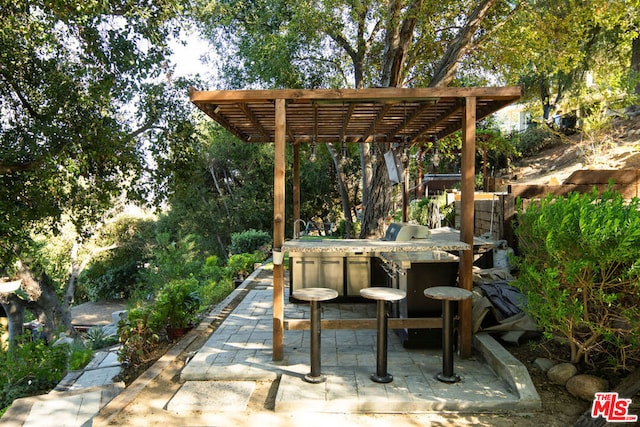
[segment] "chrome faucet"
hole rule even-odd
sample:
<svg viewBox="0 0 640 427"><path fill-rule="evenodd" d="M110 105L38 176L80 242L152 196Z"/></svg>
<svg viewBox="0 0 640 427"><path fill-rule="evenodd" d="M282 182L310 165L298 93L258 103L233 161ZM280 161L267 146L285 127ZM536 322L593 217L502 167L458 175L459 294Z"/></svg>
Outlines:
<svg viewBox="0 0 640 427"><path fill-rule="evenodd" d="M304 226L304 227L306 231L307 224L304 220L300 219L296 219L294 222L294 239L299 239L300 237L300 232L298 229L296 232L296 226L298 222L301 222Z"/></svg>

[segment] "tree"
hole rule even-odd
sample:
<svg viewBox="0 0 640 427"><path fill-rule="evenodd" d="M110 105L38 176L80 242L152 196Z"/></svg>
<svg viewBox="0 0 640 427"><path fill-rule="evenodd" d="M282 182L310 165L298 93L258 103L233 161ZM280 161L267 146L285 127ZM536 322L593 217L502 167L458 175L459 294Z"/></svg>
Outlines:
<svg viewBox="0 0 640 427"><path fill-rule="evenodd" d="M306 88L348 86L359 88L367 86L441 86L452 84L460 64L467 60L471 49L484 42L502 22L511 18L518 5L515 1L485 0L462 5L457 1L394 0L387 2L364 0L341 2L330 0L312 1L253 1L249 6L244 2L229 0L214 3L204 0L199 8L205 34L219 46L224 46L221 58L227 58L223 66L229 85L239 87L302 87ZM360 158L362 174L362 201L364 209L361 237L381 235L383 222L391 207L391 194L382 156L376 156L378 163L372 164L372 150L382 153L392 148L385 144L360 144ZM345 218L351 222L351 213L345 209ZM346 188L340 187L341 194L346 194Z"/></svg>
<svg viewBox="0 0 640 427"><path fill-rule="evenodd" d="M601 85L594 90L600 95L605 91L632 92L637 80L633 63L633 43L638 37L640 1L632 0L605 2L600 0L559 2L551 0L542 0L534 2L523 2L518 14L490 39L478 53L478 59L493 69L511 84L524 83L529 98L539 98L545 121L569 96L584 103L585 95L595 89L589 87L585 74L590 73L593 77L593 81Z"/></svg>
<svg viewBox="0 0 640 427"><path fill-rule="evenodd" d="M22 259L27 252L33 231L56 229L63 214L68 216L83 236L91 224L95 224L111 206L113 197L126 193L132 198L141 197L149 187L148 148L155 148L155 153L167 152L174 142L188 143L193 131L179 106L174 92L180 90L182 100L186 89L177 83L163 82L159 78L169 70L167 40L174 30L170 22L179 12L182 6L179 0L152 0L134 3L121 1L105 2L82 1L48 2L2 1L0 24L0 160L0 268L7 275L17 274L23 277L23 289L30 297L26 299L9 296L9 304L19 304L35 313L46 326L50 338L54 327L62 325L70 330L68 315L58 315L67 311L59 302L45 271L33 272L34 266ZM21 258L22 262L17 269L14 263Z"/></svg>

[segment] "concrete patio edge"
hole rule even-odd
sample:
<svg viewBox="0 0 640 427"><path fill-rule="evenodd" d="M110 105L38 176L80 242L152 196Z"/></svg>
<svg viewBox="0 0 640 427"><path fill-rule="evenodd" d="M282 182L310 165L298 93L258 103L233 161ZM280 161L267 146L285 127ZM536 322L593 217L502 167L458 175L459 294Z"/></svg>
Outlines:
<svg viewBox="0 0 640 427"><path fill-rule="evenodd" d="M474 335L473 345L479 356L483 360L491 367L498 376L502 378L517 392L520 397L517 405L519 409L528 409L532 410L541 408L541 400L525 366L490 335L486 333L478 333Z"/></svg>

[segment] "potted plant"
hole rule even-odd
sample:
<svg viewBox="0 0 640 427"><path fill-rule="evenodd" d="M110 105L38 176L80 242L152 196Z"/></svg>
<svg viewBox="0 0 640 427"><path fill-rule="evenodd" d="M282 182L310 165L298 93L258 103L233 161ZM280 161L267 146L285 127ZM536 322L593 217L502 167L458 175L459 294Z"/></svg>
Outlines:
<svg viewBox="0 0 640 427"><path fill-rule="evenodd" d="M192 328L196 320L200 307L201 301L198 291L198 282L194 279L186 279L182 280L173 280L168 283L158 292L154 305L154 316L159 325L164 325L169 339L173 340L185 334L188 330Z"/></svg>

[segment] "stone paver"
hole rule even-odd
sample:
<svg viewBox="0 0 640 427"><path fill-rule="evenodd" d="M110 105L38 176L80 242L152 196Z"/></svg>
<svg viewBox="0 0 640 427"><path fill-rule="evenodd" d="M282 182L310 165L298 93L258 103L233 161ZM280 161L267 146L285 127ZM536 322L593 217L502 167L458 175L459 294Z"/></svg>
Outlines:
<svg viewBox="0 0 640 427"><path fill-rule="evenodd" d="M442 370L442 352L438 349L404 349L399 336L390 330L388 336L388 372L394 375L394 381L388 384L373 383L368 377L376 369L376 330L323 330L321 347L322 373L327 376L327 382L319 384L309 384L302 379L309 370L309 331L285 331L285 353L283 361L272 362L271 343L271 309L272 289L266 285L264 289L252 290L182 371L181 378L188 381L264 380L276 376L281 376L276 399L275 411L364 412L426 412L443 410L469 412L501 410L532 409L539 407L540 402L536 392L526 387L530 382L508 378L515 366L502 364L495 368L479 357L466 360L455 359L455 370L462 378L461 383L445 384L434 378ZM322 318L375 318L375 303L338 303L324 302ZM288 291L285 295L285 318L309 318L309 305L289 303ZM253 332L247 336L247 330L252 328ZM520 363L514 359L508 363Z"/></svg>

